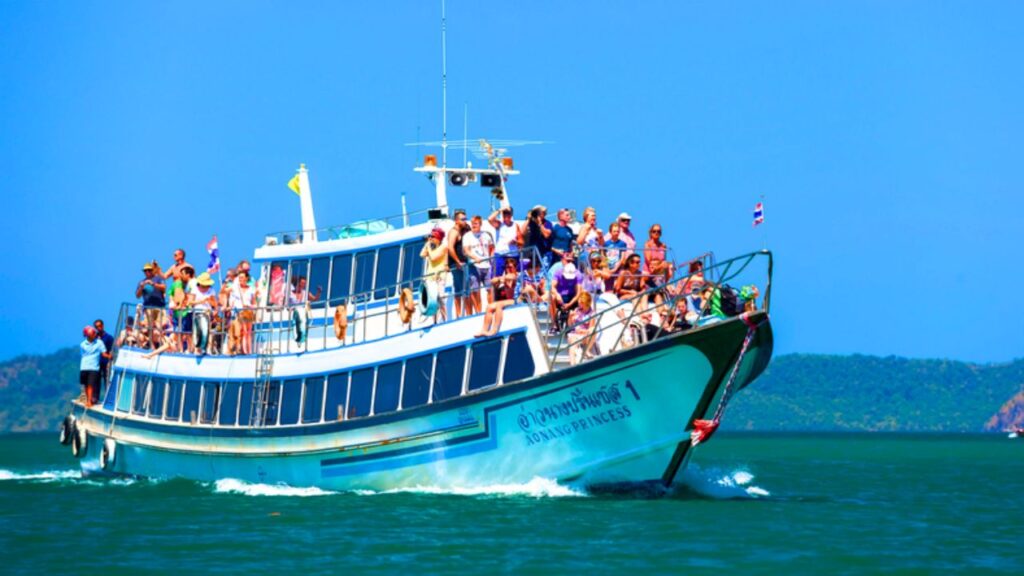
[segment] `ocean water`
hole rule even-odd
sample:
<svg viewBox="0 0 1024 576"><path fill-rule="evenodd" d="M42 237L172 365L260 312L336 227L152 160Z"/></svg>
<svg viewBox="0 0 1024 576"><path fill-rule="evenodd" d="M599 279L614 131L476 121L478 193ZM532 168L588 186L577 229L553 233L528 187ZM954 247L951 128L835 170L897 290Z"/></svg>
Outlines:
<svg viewBox="0 0 1024 576"><path fill-rule="evenodd" d="M540 477L525 484L445 491L430 487L394 493L333 493L313 488L250 484L231 479L214 482L81 479L68 449L58 444L55 434L0 436L0 574L152 574L217 574L466 573L649 573L810 574L1024 572L1024 441L999 436L789 435L719 435L703 446L684 476L668 490L637 486L612 494L593 494Z"/></svg>

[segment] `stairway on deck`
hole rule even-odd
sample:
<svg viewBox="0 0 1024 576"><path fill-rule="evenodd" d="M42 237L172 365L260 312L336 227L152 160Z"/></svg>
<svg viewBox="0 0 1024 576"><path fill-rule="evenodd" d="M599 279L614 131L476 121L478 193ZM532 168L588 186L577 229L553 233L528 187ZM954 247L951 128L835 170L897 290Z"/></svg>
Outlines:
<svg viewBox="0 0 1024 576"><path fill-rule="evenodd" d="M536 313L541 332L541 337L546 341L547 345L546 353L549 358L559 344L561 338L561 334L549 335L549 329L551 325L551 320L546 302L542 307L536 309ZM566 349L567 340L562 342L563 346L562 350L554 360L552 371L559 370L570 366L568 350Z"/></svg>

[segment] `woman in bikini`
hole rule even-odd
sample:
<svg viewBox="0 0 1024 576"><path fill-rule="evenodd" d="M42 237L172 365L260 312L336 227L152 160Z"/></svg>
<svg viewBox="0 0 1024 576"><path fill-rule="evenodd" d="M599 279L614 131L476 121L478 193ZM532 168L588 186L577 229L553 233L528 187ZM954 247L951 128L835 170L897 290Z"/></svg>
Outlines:
<svg viewBox="0 0 1024 576"><path fill-rule="evenodd" d="M493 336L498 332L503 318L503 308L515 304L517 277L517 261L509 257L505 262L505 273L491 280L493 287L493 300L487 307L481 331L477 333L475 337Z"/></svg>

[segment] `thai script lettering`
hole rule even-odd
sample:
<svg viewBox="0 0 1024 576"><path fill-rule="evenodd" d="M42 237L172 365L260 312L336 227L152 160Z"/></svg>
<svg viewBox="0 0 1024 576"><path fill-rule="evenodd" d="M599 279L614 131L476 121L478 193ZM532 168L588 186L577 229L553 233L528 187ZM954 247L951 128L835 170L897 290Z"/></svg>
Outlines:
<svg viewBox="0 0 1024 576"><path fill-rule="evenodd" d="M608 385L604 385L592 392L587 392L579 386L573 389L567 400L552 403L533 410L523 410L517 418L517 422L527 441L528 446L554 439L561 438L583 431L617 421L632 417L633 413L626 403L618 382ZM625 386L636 400L640 399L633 384L627 380Z"/></svg>

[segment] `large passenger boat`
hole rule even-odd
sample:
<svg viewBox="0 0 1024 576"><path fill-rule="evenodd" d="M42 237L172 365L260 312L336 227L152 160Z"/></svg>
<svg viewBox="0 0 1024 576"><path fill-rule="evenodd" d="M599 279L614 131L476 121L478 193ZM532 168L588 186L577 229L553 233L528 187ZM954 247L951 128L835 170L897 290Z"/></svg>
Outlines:
<svg viewBox="0 0 1024 576"><path fill-rule="evenodd" d="M678 262L672 277L627 300L595 293L596 312L583 328L550 317L546 306L520 301L506 308L500 328L494 336L478 337L482 315L440 321L438 307L452 307L452 274L428 274L421 251L431 231L451 229L447 195L452 184L478 204L509 201L507 181L518 173L503 152L485 144L489 157L484 168L451 168L429 155L417 170L433 181L436 206L428 211L319 229L314 224L312 196L305 166L298 171L303 229L269 236L253 255L253 277L259 271L259 302L252 310L251 354L208 354L164 353L151 358L147 349L123 344L116 347L102 401L89 407L77 399L61 427L62 442L70 444L84 474L240 480L342 490L424 486L463 487L531 481L535 476L585 486L651 481L670 483L717 424L729 397L761 374L773 351L769 315L772 253L761 251L717 262L709 253L699 257L705 285L718 289L751 281L763 288L740 315L703 307L688 329L673 328L665 319L690 292L667 289L692 280L687 262ZM291 306L281 292L300 281L323 288L322 298ZM128 316L145 319L135 302L122 305L116 334L121 332ZM524 251L517 256L520 268L539 256ZM306 324L305 341L296 341L296 323ZM409 315L409 294L415 295L417 311Z"/></svg>

